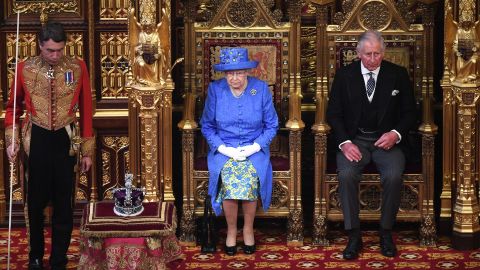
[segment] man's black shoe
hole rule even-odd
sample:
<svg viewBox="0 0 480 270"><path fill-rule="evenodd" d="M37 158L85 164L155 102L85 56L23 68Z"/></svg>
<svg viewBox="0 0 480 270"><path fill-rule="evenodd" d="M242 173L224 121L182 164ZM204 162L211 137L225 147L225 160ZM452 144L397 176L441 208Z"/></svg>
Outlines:
<svg viewBox="0 0 480 270"><path fill-rule="evenodd" d="M343 258L347 260L352 260L358 258L358 255L362 248L363 247L362 238L358 236L350 236L346 247L343 251Z"/></svg>
<svg viewBox="0 0 480 270"><path fill-rule="evenodd" d="M28 269L31 270L39 270L44 269L43 266L43 261L40 259L31 259L29 260Z"/></svg>
<svg viewBox="0 0 480 270"><path fill-rule="evenodd" d="M387 257L395 257L397 252L397 249L393 241L391 234L388 234L384 235L380 235L380 243L381 251L382 255L383 255Z"/></svg>

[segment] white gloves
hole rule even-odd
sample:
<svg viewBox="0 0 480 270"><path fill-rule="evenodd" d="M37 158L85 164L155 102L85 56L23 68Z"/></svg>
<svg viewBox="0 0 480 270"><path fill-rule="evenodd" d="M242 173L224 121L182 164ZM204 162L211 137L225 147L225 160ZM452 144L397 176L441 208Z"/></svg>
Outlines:
<svg viewBox="0 0 480 270"><path fill-rule="evenodd" d="M248 157L260 151L261 149L260 145L258 143L254 143L254 144L236 148L232 147L227 147L223 144L219 146L217 150L222 154L235 160L236 161L242 161L246 159Z"/></svg>
<svg viewBox="0 0 480 270"><path fill-rule="evenodd" d="M236 161L242 161L246 159L246 157L241 154L239 149L237 148L231 147L227 147L223 144L219 146L217 150L222 154L235 160Z"/></svg>
<svg viewBox="0 0 480 270"><path fill-rule="evenodd" d="M244 157L248 157L260 151L261 149L260 145L256 142L251 145L249 145L241 147L236 148L239 149L242 156L243 155Z"/></svg>

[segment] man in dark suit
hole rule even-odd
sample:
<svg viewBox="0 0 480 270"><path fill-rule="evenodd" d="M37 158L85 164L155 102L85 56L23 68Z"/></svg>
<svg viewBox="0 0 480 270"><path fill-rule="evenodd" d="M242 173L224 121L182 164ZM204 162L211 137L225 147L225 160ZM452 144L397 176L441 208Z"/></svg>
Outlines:
<svg viewBox="0 0 480 270"><path fill-rule="evenodd" d="M331 125L334 137L340 150L337 154L337 166L341 201L344 218L344 226L349 235L349 241L343 253L344 258L348 260L357 258L362 246L359 217L358 187L364 167L373 160L380 174L383 191L382 202L382 211L380 223L380 242L382 255L393 258L397 252L391 233L400 204L400 192L402 185L402 176L405 164L405 157L399 145L415 123L415 104L412 86L406 69L384 60L385 46L383 38L379 32L370 30L360 35L357 47L357 53L360 60L337 70L330 93L327 114L327 121Z"/></svg>

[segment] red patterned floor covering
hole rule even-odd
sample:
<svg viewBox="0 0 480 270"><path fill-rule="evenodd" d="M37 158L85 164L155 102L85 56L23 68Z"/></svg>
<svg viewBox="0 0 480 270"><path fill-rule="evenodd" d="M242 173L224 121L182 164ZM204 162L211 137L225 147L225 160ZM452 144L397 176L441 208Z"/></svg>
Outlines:
<svg viewBox="0 0 480 270"><path fill-rule="evenodd" d="M418 247L418 234L414 231L398 231L394 234L399 252L397 258L387 258L382 256L379 251L378 237L375 231L363 232L364 249L358 260L350 261L343 260L341 253L347 240L344 234L339 232L330 232L331 246L327 247L317 247L309 245L310 239L306 237L304 247L287 247L285 231L280 228L258 228L256 232L257 252L252 255L244 255L240 249L235 257L226 256L220 246L225 240L220 239L219 248L216 254L201 254L198 247L182 247L186 258L184 261L178 261L169 265L170 269L480 269L480 250L468 251L459 251L452 249L449 239L444 237L439 238L437 247ZM28 241L24 228L15 228L12 232L11 255L10 269L25 269L28 261ZM79 258L79 247L78 243L79 231L75 228L68 256L69 260L68 269L76 269ZM8 232L6 228L0 228L0 269L6 269L7 259L7 240ZM47 250L50 246L49 229L47 231ZM240 231L238 238L238 244L242 243ZM44 264L48 263L48 256L45 256ZM220 234L225 236L225 230L221 230Z"/></svg>

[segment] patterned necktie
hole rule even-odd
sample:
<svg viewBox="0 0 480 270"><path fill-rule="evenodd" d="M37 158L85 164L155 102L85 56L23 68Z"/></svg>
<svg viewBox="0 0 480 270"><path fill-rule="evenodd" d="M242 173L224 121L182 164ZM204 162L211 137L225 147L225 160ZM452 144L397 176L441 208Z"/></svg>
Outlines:
<svg viewBox="0 0 480 270"><path fill-rule="evenodd" d="M372 75L373 75L373 72L369 72L368 75L370 75L370 77L367 82L367 83L366 91L368 96L369 98L372 94L374 90L375 86L375 80Z"/></svg>

